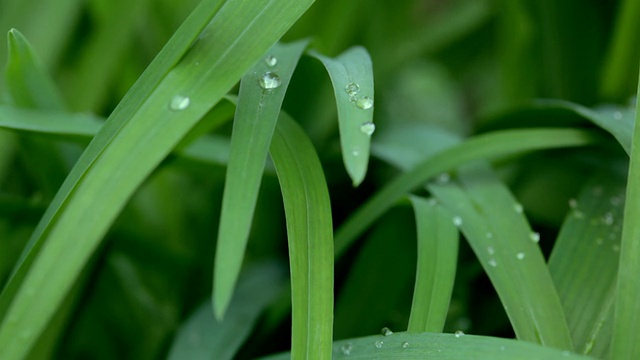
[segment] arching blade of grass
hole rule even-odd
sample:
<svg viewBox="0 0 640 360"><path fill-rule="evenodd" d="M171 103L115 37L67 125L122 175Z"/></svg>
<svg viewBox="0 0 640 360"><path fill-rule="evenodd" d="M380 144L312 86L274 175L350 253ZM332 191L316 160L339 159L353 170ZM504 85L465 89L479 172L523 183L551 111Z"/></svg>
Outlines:
<svg viewBox="0 0 640 360"><path fill-rule="evenodd" d="M343 160L348 173L355 187L363 181L367 171L369 156L370 138L375 128L372 122L373 113L374 90L372 65L369 55L363 47L353 47L334 59L321 55L316 52L311 52L312 55L321 61L329 73L333 86L336 100Z"/></svg>
<svg viewBox="0 0 640 360"><path fill-rule="evenodd" d="M602 358L607 358L610 345L613 316L613 306L615 299L615 282L617 274L620 245L621 219L624 202L624 182L618 175L606 172L591 179L578 198L571 201L572 210L566 218L549 259L549 269L557 288L566 316L572 338L577 352Z"/></svg>
<svg viewBox="0 0 640 360"><path fill-rule="evenodd" d="M492 282L503 304L518 339L566 350L573 348L561 304L545 262L537 243L540 236L532 231L523 214L522 206L516 202L506 186L499 181L486 165L480 164L461 166L458 172L463 187L450 183L436 183L428 186L433 195L447 207L454 216L453 221L458 224Z"/></svg>
<svg viewBox="0 0 640 360"><path fill-rule="evenodd" d="M410 318L407 332L442 332L445 324L454 283L457 263L458 245L458 231L451 221L451 215L441 206L419 197L411 196L411 201L414 209L417 227L418 243L418 259L414 292Z"/></svg>
<svg viewBox="0 0 640 360"><path fill-rule="evenodd" d="M331 351L333 316L333 233L330 200L326 183L320 162L310 140L298 125L285 114L281 114L271 144L270 151L280 184L284 201L289 249L292 296L292 359L331 359Z"/></svg>
<svg viewBox="0 0 640 360"><path fill-rule="evenodd" d="M337 341L333 345L333 359L384 360L421 360L429 358L448 359L461 359L530 360L593 359L593 358L534 344L527 342L495 337L430 333L396 333L389 336L380 335ZM285 353L262 358L262 360L281 360L290 359L291 354Z"/></svg>
<svg viewBox="0 0 640 360"><path fill-rule="evenodd" d="M243 261L268 150L287 88L298 61L307 45L307 40L286 45L277 43L268 53L268 57L260 61L244 75L241 81L230 147L229 164L227 168L215 259L214 274L213 306L217 318L222 319L231 297ZM273 60L277 62L272 66L266 63Z"/></svg>
<svg viewBox="0 0 640 360"><path fill-rule="evenodd" d="M640 342L637 337L640 331L640 283L637 278L640 273L640 222L636 219L640 219L640 202L636 200L640 198L640 126L635 126L631 148L629 172L626 193L626 202L624 210L624 221L622 231L619 268L617 283L613 334L610 358L615 359L634 359L640 357ZM636 106L635 122L640 124L640 102ZM637 91L640 95L640 81Z"/></svg>
<svg viewBox="0 0 640 360"><path fill-rule="evenodd" d="M248 2L230 0L223 5L205 0L193 13L146 72L126 97L94 139L62 187L34 233L20 268L0 297L0 312L5 316L0 332L0 357L8 360L21 358L32 346L96 248L110 225L131 195L140 184L192 128L229 90L249 67L273 45L313 1L290 2L283 0L267 0ZM38 308L37 316L33 316L33 308Z"/></svg>
<svg viewBox="0 0 640 360"><path fill-rule="evenodd" d="M362 232L366 229L398 200L408 192L422 184L432 177L442 172L451 170L463 164L474 160L485 159L491 160L500 157L529 151L556 148L583 146L596 143L599 139L597 135L591 132L577 129L529 129L527 130L513 130L499 131L474 137L462 144L438 153L422 162L412 169L393 180L353 214L337 231L335 244L336 256L340 256Z"/></svg>
<svg viewBox="0 0 640 360"><path fill-rule="evenodd" d="M168 360L174 360L188 359L193 360L207 360L214 359L221 360L232 359L240 347L250 334L258 318L268 305L276 299L285 287L284 274L280 266L272 263L264 263L255 265L247 269L240 277L232 302L225 317L224 321L217 321L214 317L211 306L211 302L207 301L199 307L181 327L169 351Z"/></svg>

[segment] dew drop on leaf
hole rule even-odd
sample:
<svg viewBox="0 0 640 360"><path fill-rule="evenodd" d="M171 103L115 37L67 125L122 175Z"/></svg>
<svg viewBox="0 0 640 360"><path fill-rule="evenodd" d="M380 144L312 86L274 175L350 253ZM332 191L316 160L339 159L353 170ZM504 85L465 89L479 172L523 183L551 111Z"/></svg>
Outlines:
<svg viewBox="0 0 640 360"><path fill-rule="evenodd" d="M274 56L270 55L266 57L265 57L264 61L265 63L268 67L272 67L276 65L278 61L278 59Z"/></svg>
<svg viewBox="0 0 640 360"><path fill-rule="evenodd" d="M169 106L170 110L175 111L180 111L185 109L189 107L190 103L190 98L185 96L179 95L175 95L171 100L169 104Z"/></svg>
<svg viewBox="0 0 640 360"><path fill-rule="evenodd" d="M375 131L376 127L374 123L372 122L364 122L360 127L360 129L361 133L366 134L364 135L371 136Z"/></svg>
<svg viewBox="0 0 640 360"><path fill-rule="evenodd" d="M356 100L356 106L361 109L365 110L370 109L373 107L374 102L372 98L365 96Z"/></svg>
<svg viewBox="0 0 640 360"><path fill-rule="evenodd" d="M279 76L275 73L273 72L265 72L260 78L258 82L259 82L260 87L266 90L272 90L278 88L281 84L281 80Z"/></svg>

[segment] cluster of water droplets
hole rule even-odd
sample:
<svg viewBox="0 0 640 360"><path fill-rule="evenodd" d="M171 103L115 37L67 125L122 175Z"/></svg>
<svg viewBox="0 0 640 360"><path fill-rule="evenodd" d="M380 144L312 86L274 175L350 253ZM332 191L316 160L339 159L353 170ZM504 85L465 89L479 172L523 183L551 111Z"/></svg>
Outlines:
<svg viewBox="0 0 640 360"><path fill-rule="evenodd" d="M351 82L346 85L344 89L349 98L349 101L355 104L359 108L363 110L369 109L373 107L373 99L367 96L359 97L360 86L356 82ZM361 124L359 129L361 133L367 136L372 136L376 129L375 123L368 121Z"/></svg>
<svg viewBox="0 0 640 360"><path fill-rule="evenodd" d="M258 80L258 83L261 88L267 91L271 91L281 86L282 82L281 78L276 72L272 71L267 71L261 75ZM264 63L268 66L266 67L272 68L276 66L279 60L273 55L269 55L264 58Z"/></svg>

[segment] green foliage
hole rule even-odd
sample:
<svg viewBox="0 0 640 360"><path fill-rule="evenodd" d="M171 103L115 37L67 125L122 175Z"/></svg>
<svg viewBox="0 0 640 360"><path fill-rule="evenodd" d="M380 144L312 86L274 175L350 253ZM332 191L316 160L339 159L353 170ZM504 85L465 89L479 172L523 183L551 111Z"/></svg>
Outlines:
<svg viewBox="0 0 640 360"><path fill-rule="evenodd" d="M7 0L0 2L0 29L8 34L0 54L0 359L7 359L354 359L478 358L483 359L640 358L640 292L640 204L640 134L637 105L639 1L465 0L435 1L300 0L80 1Z"/></svg>

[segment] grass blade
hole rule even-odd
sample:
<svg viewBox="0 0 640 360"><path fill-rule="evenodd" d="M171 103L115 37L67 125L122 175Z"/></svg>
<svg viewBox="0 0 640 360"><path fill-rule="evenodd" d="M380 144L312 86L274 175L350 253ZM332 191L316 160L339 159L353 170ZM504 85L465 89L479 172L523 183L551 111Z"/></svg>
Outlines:
<svg viewBox="0 0 640 360"><path fill-rule="evenodd" d="M640 218L640 202L635 199L640 199L640 126L635 126L631 148L629 172L625 199L631 199L626 202L624 210L624 221L623 225L617 286L617 293L613 329L613 334L610 358L615 359L634 359L640 357L640 343L638 339L640 328L640 284L636 276L640 273L640 223L636 220ZM640 123L640 102L636 107L635 124ZM640 95L640 81L637 91Z"/></svg>
<svg viewBox="0 0 640 360"><path fill-rule="evenodd" d="M610 345L613 314L613 304L615 300L615 282L617 274L620 245L621 218L624 201L624 180L608 171L591 179L585 186L578 198L571 201L572 210L566 218L549 259L549 269L558 290L576 350L584 354L603 358L607 357Z"/></svg>
<svg viewBox="0 0 640 360"><path fill-rule="evenodd" d="M331 359L331 351L333 316L333 232L329 194L320 162L310 140L298 125L285 115L281 114L271 145L270 151L280 184L284 202L288 233L292 295L292 359Z"/></svg>
<svg viewBox="0 0 640 360"><path fill-rule="evenodd" d="M428 333L419 333L397 332L389 336L378 335L360 338L336 341L333 346L333 359L384 360L420 360L428 358L449 359L477 359L512 360L519 359L523 360L580 359L593 359L593 358L517 340L483 336ZM279 354L261 359L264 360L281 360L290 359L290 354Z"/></svg>
<svg viewBox="0 0 640 360"><path fill-rule="evenodd" d="M237 351L250 334L253 327L261 314L269 304L277 298L284 288L284 274L281 268L272 263L266 263L253 266L247 269L240 277L233 301L224 320L220 322L215 319L211 306L211 302L207 301L200 306L181 327L169 351L168 360L188 359L193 360L204 360L215 359L220 360L233 359Z"/></svg>
<svg viewBox="0 0 640 360"><path fill-rule="evenodd" d="M397 201L408 192L424 183L430 178L445 171L451 170L467 162L482 159L493 159L503 156L529 151L554 148L584 146L595 143L599 137L588 131L573 129L530 129L526 130L515 130L499 131L474 137L462 144L441 152L425 160L409 171L397 177L355 212L337 231L335 246L336 256L340 256L362 232Z"/></svg>
<svg viewBox="0 0 640 360"><path fill-rule="evenodd" d="M374 95L373 72L370 56L363 47L353 47L334 59L321 55L316 52L311 52L312 55L322 62L329 74L333 85L338 112L338 117L343 160L348 173L356 187L364 180L368 166L370 142L371 135L375 129L373 122L373 103Z"/></svg>
<svg viewBox="0 0 640 360"><path fill-rule="evenodd" d="M142 77L92 142L59 192L31 238L27 257L0 298L0 313L5 314L0 333L0 357L8 360L21 358L32 346L96 248L110 225L131 195L140 184L192 128L224 95L250 66L275 43L313 1L300 1L293 4L284 0L265 0L258 2L228 1L219 9L218 3L204 0L204 8L199 5L160 55L161 59L151 65L150 74ZM216 15L203 32L199 32L214 14ZM34 308L39 308L38 316L31 316ZM21 334L19 341L15 341L15 334ZM40 254L35 259L35 254L41 246Z"/></svg>
<svg viewBox="0 0 640 360"><path fill-rule="evenodd" d="M518 339L566 350L573 348L561 304L545 262L537 243L540 235L533 233L523 213L522 206L516 202L506 186L499 181L486 165L475 164L459 168L458 174L463 187L450 183L438 183L429 185L429 189L437 199L443 203L454 216L453 220L461 229L492 282L503 304Z"/></svg>
<svg viewBox="0 0 640 360"><path fill-rule="evenodd" d="M229 163L227 169L219 228L214 270L214 283L213 304L217 319L222 318L231 298L235 284L239 275L251 227L252 221L268 150L288 85L301 55L307 45L307 40L286 45L277 43L269 52L269 60L276 59L277 63L272 66L261 60L242 78L230 146ZM264 85L275 86L264 89Z"/></svg>
<svg viewBox="0 0 640 360"><path fill-rule="evenodd" d="M417 227L418 241L418 259L415 286L410 318L407 332L442 332L443 330L452 294L456 271L458 248L458 231L451 221L451 216L444 208L423 198L412 196L410 199L414 209Z"/></svg>

